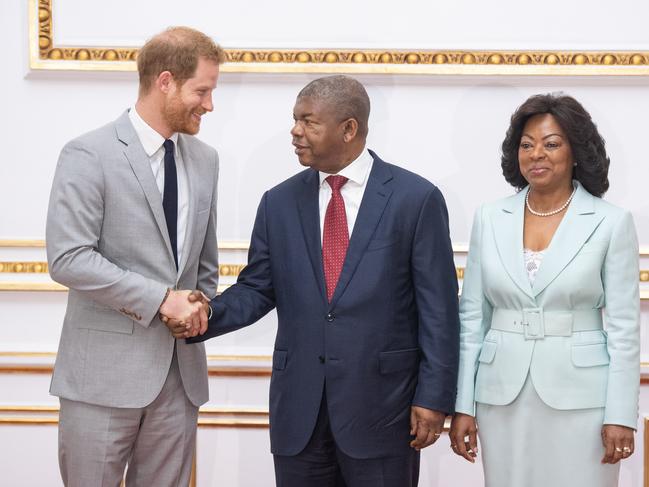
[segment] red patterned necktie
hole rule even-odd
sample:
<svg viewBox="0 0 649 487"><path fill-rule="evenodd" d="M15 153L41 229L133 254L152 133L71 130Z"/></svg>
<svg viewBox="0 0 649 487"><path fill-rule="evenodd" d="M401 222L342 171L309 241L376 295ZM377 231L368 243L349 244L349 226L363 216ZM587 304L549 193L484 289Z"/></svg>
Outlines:
<svg viewBox="0 0 649 487"><path fill-rule="evenodd" d="M349 242L349 236L344 201L340 192L341 187L349 180L342 176L329 176L325 179L332 189L332 195L327 207L323 228L323 243L322 248L324 269L328 301L331 302L343 265Z"/></svg>

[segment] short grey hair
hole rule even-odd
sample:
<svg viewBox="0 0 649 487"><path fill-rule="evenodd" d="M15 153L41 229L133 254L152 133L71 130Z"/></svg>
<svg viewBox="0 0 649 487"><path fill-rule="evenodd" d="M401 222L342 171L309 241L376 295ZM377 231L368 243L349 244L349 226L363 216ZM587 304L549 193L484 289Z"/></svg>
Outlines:
<svg viewBox="0 0 649 487"><path fill-rule="evenodd" d="M334 75L316 79L304 87L297 96L298 100L302 98L310 98L324 103L334 111L341 121L352 118L358 122L358 132L361 137L366 138L368 131L368 122L370 110L370 101L367 93L363 85L355 79L344 75Z"/></svg>

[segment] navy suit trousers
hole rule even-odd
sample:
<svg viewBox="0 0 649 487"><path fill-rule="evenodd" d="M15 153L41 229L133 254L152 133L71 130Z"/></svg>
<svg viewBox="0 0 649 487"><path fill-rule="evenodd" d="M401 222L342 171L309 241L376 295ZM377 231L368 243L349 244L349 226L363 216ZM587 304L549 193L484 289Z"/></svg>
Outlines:
<svg viewBox="0 0 649 487"><path fill-rule="evenodd" d="M337 446L330 427L325 388L314 432L307 445L299 454L292 456L274 455L276 487L414 487L418 485L420 454L413 449L406 455L368 459L356 459L347 455Z"/></svg>

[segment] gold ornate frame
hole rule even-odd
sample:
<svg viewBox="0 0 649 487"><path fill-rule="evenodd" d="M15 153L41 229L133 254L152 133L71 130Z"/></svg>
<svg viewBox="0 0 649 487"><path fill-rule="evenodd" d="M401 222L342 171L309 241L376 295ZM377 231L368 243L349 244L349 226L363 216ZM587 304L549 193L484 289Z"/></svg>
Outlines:
<svg viewBox="0 0 649 487"><path fill-rule="evenodd" d="M220 70L224 72L306 73L351 73L398 74L461 75L618 75L649 75L649 51L535 51L433 50L394 50L387 48L382 50L336 49L248 49L226 48L228 60ZM30 68L39 70L134 71L138 47L112 47L64 46L54 45L52 4L54 0L29 0L29 18Z"/></svg>

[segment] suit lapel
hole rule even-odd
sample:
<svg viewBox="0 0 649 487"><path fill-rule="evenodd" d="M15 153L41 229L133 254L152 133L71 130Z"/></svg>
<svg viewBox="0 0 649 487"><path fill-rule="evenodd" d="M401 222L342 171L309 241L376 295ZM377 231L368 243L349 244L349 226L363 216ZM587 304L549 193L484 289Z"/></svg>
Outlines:
<svg viewBox="0 0 649 487"><path fill-rule="evenodd" d="M594 198L577 182L577 190L569 207L554 235L550 244L546 251L532 287L535 297L543 291L560 273L572 260L587 240L597 228L605 216L595 211Z"/></svg>
<svg viewBox="0 0 649 487"><path fill-rule="evenodd" d="M500 259L510 277L519 288L528 296L533 297L532 289L525 271L523 247L524 201L526 189L511 197L504 200L502 207L494 212L492 228Z"/></svg>
<svg viewBox="0 0 649 487"><path fill-rule="evenodd" d="M309 257L322 298L326 303L326 297L324 279L320 228L319 205L318 190L319 192L319 179L318 172L314 170L306 170L303 176L303 186L298 190L297 203L301 225Z"/></svg>
<svg viewBox="0 0 649 487"><path fill-rule="evenodd" d="M354 226L342 270L331 302L330 309L334 307L337 301L344 292L352 277L379 222L392 193L392 189L387 184L392 178L392 174L387 164L372 153L374 161L365 190Z"/></svg>
<svg viewBox="0 0 649 487"><path fill-rule="evenodd" d="M116 122L117 137L126 145L124 153L144 193L165 244L168 252L168 256L173 264L173 255L167 229L162 202L162 198L151 169L149 159L144 150L128 117L128 112L125 112Z"/></svg>
<svg viewBox="0 0 649 487"><path fill-rule="evenodd" d="M198 185L200 180L197 165L198 157L191 150L190 145L186 143L185 137L179 133L178 141L179 149L186 174L188 190L188 203L187 224L183 246L183 251L179 265L178 276L181 276L189 257L197 212L198 198Z"/></svg>

